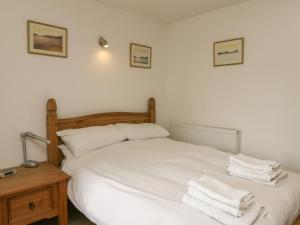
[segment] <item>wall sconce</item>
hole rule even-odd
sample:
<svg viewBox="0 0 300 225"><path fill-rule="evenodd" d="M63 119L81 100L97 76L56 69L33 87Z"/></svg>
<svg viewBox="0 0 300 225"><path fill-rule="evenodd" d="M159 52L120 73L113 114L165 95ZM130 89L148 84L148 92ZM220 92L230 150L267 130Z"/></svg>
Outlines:
<svg viewBox="0 0 300 225"><path fill-rule="evenodd" d="M99 43L101 47L106 48L106 49L109 48L109 45L107 40L101 36L99 39Z"/></svg>
<svg viewBox="0 0 300 225"><path fill-rule="evenodd" d="M37 167L40 164L36 161L31 160L27 160L27 154L26 141L26 137L30 137L30 138L38 140L46 144L50 144L50 141L44 138L34 134L30 132L26 132L21 134L23 147L23 151L24 163L22 164L24 167L31 168Z"/></svg>

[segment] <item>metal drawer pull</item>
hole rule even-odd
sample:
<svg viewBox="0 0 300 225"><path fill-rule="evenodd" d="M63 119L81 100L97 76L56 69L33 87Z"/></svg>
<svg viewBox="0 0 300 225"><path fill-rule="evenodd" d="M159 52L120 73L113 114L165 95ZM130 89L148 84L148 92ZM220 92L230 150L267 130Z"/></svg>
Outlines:
<svg viewBox="0 0 300 225"><path fill-rule="evenodd" d="M29 204L29 209L31 209L32 210L36 208L36 207L35 203L31 202Z"/></svg>

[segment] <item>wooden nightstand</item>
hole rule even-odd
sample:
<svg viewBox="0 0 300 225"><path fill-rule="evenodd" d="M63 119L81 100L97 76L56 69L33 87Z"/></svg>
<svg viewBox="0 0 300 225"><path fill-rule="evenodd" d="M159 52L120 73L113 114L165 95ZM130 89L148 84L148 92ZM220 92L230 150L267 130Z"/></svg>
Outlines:
<svg viewBox="0 0 300 225"><path fill-rule="evenodd" d="M57 216L59 225L68 225L67 204L67 184L69 176L57 168L48 163L40 163L39 167L35 168L29 168L17 167L17 174L14 176L0 179L0 225L26 225L42 219L49 219Z"/></svg>

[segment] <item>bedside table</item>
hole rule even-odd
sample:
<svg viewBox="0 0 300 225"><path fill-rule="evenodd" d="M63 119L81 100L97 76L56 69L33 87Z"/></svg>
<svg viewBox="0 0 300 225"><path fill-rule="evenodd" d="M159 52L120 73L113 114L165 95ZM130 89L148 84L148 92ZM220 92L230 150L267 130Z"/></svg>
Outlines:
<svg viewBox="0 0 300 225"><path fill-rule="evenodd" d="M59 169L48 163L44 162L45 163L40 163L39 167L31 168L17 167L17 175L5 178L0 178L0 225L26 225L42 219L49 219L53 217L58 217L58 225L68 225L67 204L67 183L70 177Z"/></svg>

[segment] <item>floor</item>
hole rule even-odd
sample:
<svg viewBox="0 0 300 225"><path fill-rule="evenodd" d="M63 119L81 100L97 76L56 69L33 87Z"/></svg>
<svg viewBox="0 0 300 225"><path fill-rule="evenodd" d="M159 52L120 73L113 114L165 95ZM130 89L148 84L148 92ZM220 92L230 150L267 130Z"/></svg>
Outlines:
<svg viewBox="0 0 300 225"><path fill-rule="evenodd" d="M70 203L69 206L69 224L67 225L95 225L95 224L91 222L82 214L73 206ZM41 221L36 223L30 224L33 225L58 225L57 220L55 217L54 219L46 220Z"/></svg>

